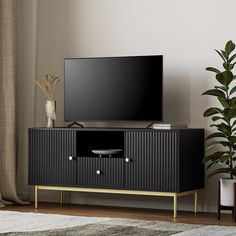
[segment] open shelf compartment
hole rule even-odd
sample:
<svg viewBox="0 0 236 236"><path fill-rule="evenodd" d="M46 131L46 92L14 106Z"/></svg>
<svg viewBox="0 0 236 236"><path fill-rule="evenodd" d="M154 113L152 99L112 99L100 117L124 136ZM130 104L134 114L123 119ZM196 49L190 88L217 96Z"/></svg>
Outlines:
<svg viewBox="0 0 236 236"><path fill-rule="evenodd" d="M120 131L121 132L105 131L77 131L76 135L77 149L77 156L80 157L91 157L118 158L123 158L124 156L124 132ZM94 154L92 150L102 151L109 150L121 150L115 154L114 154L108 155L110 154L100 155L95 153Z"/></svg>

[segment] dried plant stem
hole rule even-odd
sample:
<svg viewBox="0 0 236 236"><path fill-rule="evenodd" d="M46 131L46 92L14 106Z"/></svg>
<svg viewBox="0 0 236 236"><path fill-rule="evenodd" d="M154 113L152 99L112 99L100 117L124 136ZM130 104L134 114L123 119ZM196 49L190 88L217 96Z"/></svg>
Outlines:
<svg viewBox="0 0 236 236"><path fill-rule="evenodd" d="M54 100L54 91L55 87L60 80L58 77L58 76L46 74L44 77L39 79L35 82L38 87L40 88L44 95L47 100Z"/></svg>

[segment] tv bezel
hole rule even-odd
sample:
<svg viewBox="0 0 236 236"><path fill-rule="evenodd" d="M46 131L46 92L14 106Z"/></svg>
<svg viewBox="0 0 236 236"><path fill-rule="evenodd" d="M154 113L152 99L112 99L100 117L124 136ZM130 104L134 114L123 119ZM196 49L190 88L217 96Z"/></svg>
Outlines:
<svg viewBox="0 0 236 236"><path fill-rule="evenodd" d="M163 122L163 110L164 112L163 105L163 63L163 55L131 55L127 56L111 56L93 57L77 57L79 58L73 57L68 57L64 58L64 121L67 122L79 123L82 122L114 122L118 123L129 122L141 123L148 122L148 123ZM161 76L161 107L162 105L161 112L161 119L159 120L124 120L118 119L120 120L112 120L108 119L104 120L94 120L90 119L84 120L66 120L65 117L65 64L66 60L71 60L86 59L113 58L126 58L129 57L161 57L161 63L162 61L161 69L162 67Z"/></svg>

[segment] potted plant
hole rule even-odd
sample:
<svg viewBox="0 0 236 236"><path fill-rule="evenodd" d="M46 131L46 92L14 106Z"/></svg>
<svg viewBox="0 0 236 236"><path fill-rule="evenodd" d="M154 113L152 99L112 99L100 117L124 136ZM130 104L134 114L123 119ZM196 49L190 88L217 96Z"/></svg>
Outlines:
<svg viewBox="0 0 236 236"><path fill-rule="evenodd" d="M204 113L204 117L211 117L212 121L211 127L215 127L216 131L208 136L206 137L207 143L207 149L209 150L209 154L203 158L203 162L207 164L206 168L211 170L207 178L209 178L217 174L223 173L228 174L228 178L220 178L220 204L223 206L234 206L234 187L236 172L236 166L234 162L236 159L236 96L235 98L236 90L236 84L235 86L236 76L232 72L236 63L236 53L234 53L235 45L231 40L226 43L224 50L215 50L223 62L223 70L212 67L207 67L206 70L215 73L215 78L217 82L217 85L203 93L203 95L208 95L213 96L218 100L219 104L218 106L207 109Z"/></svg>
<svg viewBox="0 0 236 236"><path fill-rule="evenodd" d="M47 128L51 128L55 127L56 113L56 102L54 99L54 90L56 85L60 80L58 77L58 76L46 74L45 76L35 81L36 84L41 90L45 96L46 99L45 108L47 123Z"/></svg>

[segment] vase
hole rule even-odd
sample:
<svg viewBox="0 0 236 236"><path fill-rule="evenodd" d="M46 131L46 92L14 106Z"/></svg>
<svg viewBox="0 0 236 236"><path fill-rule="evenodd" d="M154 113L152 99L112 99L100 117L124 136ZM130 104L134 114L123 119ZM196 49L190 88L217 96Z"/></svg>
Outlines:
<svg viewBox="0 0 236 236"><path fill-rule="evenodd" d="M51 128L55 127L56 113L56 101L52 100L47 100L45 104L46 117L47 121L47 128Z"/></svg>
<svg viewBox="0 0 236 236"><path fill-rule="evenodd" d="M220 181L220 204L223 206L234 206L234 183L236 183L236 179L221 178Z"/></svg>

